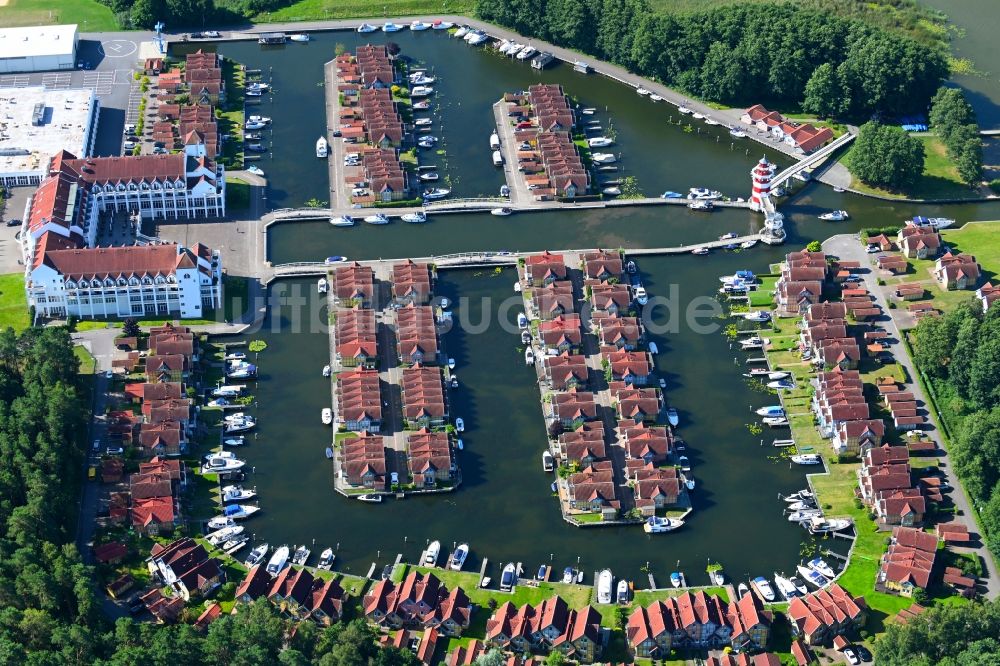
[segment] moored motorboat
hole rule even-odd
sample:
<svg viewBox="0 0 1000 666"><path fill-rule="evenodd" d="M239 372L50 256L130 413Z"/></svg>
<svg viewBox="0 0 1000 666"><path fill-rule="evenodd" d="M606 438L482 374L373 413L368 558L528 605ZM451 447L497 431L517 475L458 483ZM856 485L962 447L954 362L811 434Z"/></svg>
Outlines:
<svg viewBox="0 0 1000 666"><path fill-rule="evenodd" d="M613 577L612 572L608 569L604 569L598 573L597 590L597 600L599 604L610 604L612 601L612 595Z"/></svg>
<svg viewBox="0 0 1000 666"><path fill-rule="evenodd" d="M710 211L714 209L714 205L712 201L708 200L694 200L689 203L688 206L689 209L699 211Z"/></svg>
<svg viewBox="0 0 1000 666"><path fill-rule="evenodd" d="M239 550L246 546L249 542L249 536L242 535L224 543L220 548L228 555L232 555Z"/></svg>
<svg viewBox="0 0 1000 666"><path fill-rule="evenodd" d="M234 437L228 437L223 439L223 446L228 446L237 447L245 445L246 441L244 436L236 436Z"/></svg>
<svg viewBox="0 0 1000 666"><path fill-rule="evenodd" d="M411 31L421 31L426 30L431 28L431 25L418 20L411 23L409 27Z"/></svg>
<svg viewBox="0 0 1000 666"><path fill-rule="evenodd" d="M287 565L290 553L290 550L288 546L281 546L275 550L266 567L266 571L273 576L277 576L281 571Z"/></svg>
<svg viewBox="0 0 1000 666"><path fill-rule="evenodd" d="M386 215L380 213L375 215L367 216L363 219L366 223L376 225L382 225L389 224L390 220Z"/></svg>
<svg viewBox="0 0 1000 666"><path fill-rule="evenodd" d="M731 128L729 131L730 136L734 138L744 138L747 136L745 132L736 128Z"/></svg>
<svg viewBox="0 0 1000 666"><path fill-rule="evenodd" d="M771 602L775 600L775 594L768 580L762 576L758 576L751 581L751 585L758 593L764 601Z"/></svg>
<svg viewBox="0 0 1000 666"><path fill-rule="evenodd" d="M464 420L460 417L455 419L455 428L457 432L465 432L465 427Z"/></svg>
<svg viewBox="0 0 1000 666"><path fill-rule="evenodd" d="M334 226L347 227L356 225L356 220L350 216L337 216L330 219L330 223Z"/></svg>
<svg viewBox="0 0 1000 666"><path fill-rule="evenodd" d="M526 365L534 365L535 360L534 353L531 347L529 345L525 350L524 358Z"/></svg>
<svg viewBox="0 0 1000 666"><path fill-rule="evenodd" d="M614 154L610 153L595 153L591 156L593 161L598 164L611 164L616 162L617 158Z"/></svg>
<svg viewBox="0 0 1000 666"><path fill-rule="evenodd" d="M456 548L451 557L449 563L449 568L455 571L461 571L468 556L469 552L469 547L467 543L462 543Z"/></svg>
<svg viewBox="0 0 1000 666"><path fill-rule="evenodd" d="M794 575L790 577L789 576L788 581L793 585L796 592L799 596L803 596L808 594L808 589L804 582L796 576Z"/></svg>
<svg viewBox="0 0 1000 666"><path fill-rule="evenodd" d="M548 472L553 472L555 468L555 461L550 451L545 450L542 455L542 459L543 471Z"/></svg>
<svg viewBox="0 0 1000 666"><path fill-rule="evenodd" d="M508 207L501 207L499 208L495 208L490 211L491 215L498 216L508 216L512 214L513 210Z"/></svg>
<svg viewBox="0 0 1000 666"><path fill-rule="evenodd" d="M289 35L289 40L293 42L304 43L311 41L309 34L299 33Z"/></svg>
<svg viewBox="0 0 1000 666"><path fill-rule="evenodd" d="M819 215L819 219L826 221L843 221L849 219L849 214L844 210L837 210Z"/></svg>
<svg viewBox="0 0 1000 666"><path fill-rule="evenodd" d="M770 312L763 310L759 310L755 311L750 311L742 314L742 318L747 321L761 323L769 321L771 318Z"/></svg>
<svg viewBox="0 0 1000 666"><path fill-rule="evenodd" d="M679 415L675 407L670 407L667 411L667 415L668 423L673 427L677 427L679 423Z"/></svg>
<svg viewBox="0 0 1000 666"><path fill-rule="evenodd" d="M359 501L369 503L381 503L383 498L381 494L373 493L369 493L367 494L358 495L357 498Z"/></svg>
<svg viewBox="0 0 1000 666"><path fill-rule="evenodd" d="M425 223L428 219L426 214L422 211L412 213L408 213L401 216L402 221L409 223Z"/></svg>
<svg viewBox="0 0 1000 666"><path fill-rule="evenodd" d="M266 542L253 548L244 563L247 568L250 569L259 564L266 556L269 550L269 546Z"/></svg>
<svg viewBox="0 0 1000 666"><path fill-rule="evenodd" d="M641 284L636 286L635 291L635 301L641 306L646 305L649 299L648 294L643 286Z"/></svg>
<svg viewBox="0 0 1000 666"><path fill-rule="evenodd" d="M265 172L259 167L255 165L252 165L246 168L247 173L261 177L265 177Z"/></svg>
<svg viewBox="0 0 1000 666"><path fill-rule="evenodd" d="M791 456L791 461L800 465L815 465L822 464L822 457L818 454L799 454Z"/></svg>
<svg viewBox="0 0 1000 666"><path fill-rule="evenodd" d="M390 21L383 24L381 30L386 33L398 32L403 29L403 26L397 25Z"/></svg>
<svg viewBox="0 0 1000 666"><path fill-rule="evenodd" d="M742 598L744 596L749 593L749 588L746 584L741 582L738 586L737 590L737 594L738 598Z"/></svg>
<svg viewBox="0 0 1000 666"><path fill-rule="evenodd" d="M678 112L684 115L686 115L691 114L691 110L685 106L681 105L679 106L678 107Z"/></svg>
<svg viewBox="0 0 1000 666"><path fill-rule="evenodd" d="M592 148L600 148L610 146L614 144L614 141L610 138L603 136L588 138L587 141L588 145Z"/></svg>
<svg viewBox="0 0 1000 666"><path fill-rule="evenodd" d="M245 501L254 498L257 494L255 489L246 489L239 485L230 485L222 488L222 498L224 503Z"/></svg>
<svg viewBox="0 0 1000 666"><path fill-rule="evenodd" d="M706 255L710 253L709 249L705 247L699 247L692 250L691 253L694 255L702 256Z"/></svg>
<svg viewBox="0 0 1000 666"><path fill-rule="evenodd" d="M519 329L524 330L528 329L529 321L524 313L518 313L517 318L517 322Z"/></svg>
<svg viewBox="0 0 1000 666"><path fill-rule="evenodd" d="M359 33L369 33L377 31L378 29L376 26L365 23L363 23L355 30Z"/></svg>
<svg viewBox="0 0 1000 666"><path fill-rule="evenodd" d="M335 556L334 552L332 548L326 548L321 552L319 561L317 568L321 570L331 570L334 562Z"/></svg>
<svg viewBox="0 0 1000 666"><path fill-rule="evenodd" d="M333 414L331 408L323 408L321 411L321 420L324 425L331 425L333 421Z"/></svg>
<svg viewBox="0 0 1000 666"><path fill-rule="evenodd" d="M675 572L670 573L670 581L672 586L676 588L683 587L685 584L685 580L683 572Z"/></svg>
<svg viewBox="0 0 1000 666"><path fill-rule="evenodd" d="M320 294L327 293L328 289L328 283L326 278L320 278L317 282L317 289Z"/></svg>
<svg viewBox="0 0 1000 666"><path fill-rule="evenodd" d="M817 557L807 562L807 566L811 569L818 572L829 579L835 578L836 574L830 565L821 558Z"/></svg>
<svg viewBox="0 0 1000 666"><path fill-rule="evenodd" d="M797 587L788 579L775 572L774 577L775 584L779 593L786 599L789 600L798 595Z"/></svg>
<svg viewBox="0 0 1000 666"><path fill-rule="evenodd" d="M210 533L205 536L206 540L213 545L217 545L233 538L243 533L245 529L243 526L237 525L232 525Z"/></svg>
<svg viewBox="0 0 1000 666"><path fill-rule="evenodd" d="M516 584L517 580L517 573L515 564L512 562L504 566L502 570L500 586L501 591L510 592Z"/></svg>
<svg viewBox="0 0 1000 666"><path fill-rule="evenodd" d="M329 151L329 145L326 138L321 135L317 140L315 146L315 151L317 158L324 158L328 157Z"/></svg>
<svg viewBox="0 0 1000 666"><path fill-rule="evenodd" d="M602 194L610 196L618 196L622 194L621 188L616 186L610 186L602 189Z"/></svg>
<svg viewBox="0 0 1000 666"><path fill-rule="evenodd" d="M648 534L656 534L670 532L675 530L684 525L683 520L654 516L647 519L643 526L644 531Z"/></svg>
<svg viewBox="0 0 1000 666"><path fill-rule="evenodd" d="M823 575L813 570L801 565L800 564L797 568L798 573L802 576L804 580L817 587L821 588L826 586L829 582Z"/></svg>
<svg viewBox="0 0 1000 666"><path fill-rule="evenodd" d="M617 587L616 600L618 604L624 605L628 604L630 597L630 587L628 581L621 579L618 583Z"/></svg>
<svg viewBox="0 0 1000 666"><path fill-rule="evenodd" d="M773 406L768 406L757 409L756 414L760 416L769 417L785 417L785 410L779 405L775 405Z"/></svg>
<svg viewBox="0 0 1000 666"><path fill-rule="evenodd" d="M852 523L847 519L829 519L819 516L815 516L809 520L807 527L810 532L814 534L823 534L836 532L845 530L851 527Z"/></svg>
<svg viewBox="0 0 1000 666"><path fill-rule="evenodd" d="M447 197L451 192L451 190L446 188L433 188L425 191L422 196L425 200L438 200Z"/></svg>
<svg viewBox="0 0 1000 666"><path fill-rule="evenodd" d="M441 546L440 541L434 539L428 546L424 553L421 564L427 566L436 566L440 553Z"/></svg>
<svg viewBox="0 0 1000 666"><path fill-rule="evenodd" d="M788 516L788 522L801 523L809 521L813 518L822 516L822 510L817 508L811 509L802 509L794 511Z"/></svg>
<svg viewBox="0 0 1000 666"><path fill-rule="evenodd" d="M303 544L296 548L292 557L293 564L304 565L312 551Z"/></svg>
<svg viewBox="0 0 1000 666"><path fill-rule="evenodd" d="M708 572L713 585L722 586L725 584L725 575L723 570L720 565L716 564Z"/></svg>
<svg viewBox="0 0 1000 666"><path fill-rule="evenodd" d="M749 239L751 240L743 241L740 245L741 249L749 249L753 247L758 243L758 239Z"/></svg>

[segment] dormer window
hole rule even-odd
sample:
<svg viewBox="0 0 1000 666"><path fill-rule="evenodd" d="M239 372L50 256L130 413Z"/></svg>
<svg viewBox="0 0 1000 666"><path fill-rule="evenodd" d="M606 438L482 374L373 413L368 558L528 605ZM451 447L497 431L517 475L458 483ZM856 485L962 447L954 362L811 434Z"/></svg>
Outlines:
<svg viewBox="0 0 1000 666"><path fill-rule="evenodd" d="M114 285L114 281L110 278L106 278L104 284L105 287L113 287Z"/></svg>
<svg viewBox="0 0 1000 666"><path fill-rule="evenodd" d="M145 276L142 280L143 285L150 285L153 283L151 278L147 276Z"/></svg>
<svg viewBox="0 0 1000 666"><path fill-rule="evenodd" d="M78 286L77 285L75 281L67 281L66 283L66 287L70 289L74 289Z"/></svg>
<svg viewBox="0 0 1000 666"><path fill-rule="evenodd" d="M139 280L135 277L133 277L129 279L129 285L132 286L139 286Z"/></svg>
<svg viewBox="0 0 1000 666"><path fill-rule="evenodd" d="M91 282L91 286L94 288L100 288L102 285L101 281L95 278Z"/></svg>
<svg viewBox="0 0 1000 666"><path fill-rule="evenodd" d="M121 277L117 279L117 285L123 287L127 285L127 282L125 278Z"/></svg>

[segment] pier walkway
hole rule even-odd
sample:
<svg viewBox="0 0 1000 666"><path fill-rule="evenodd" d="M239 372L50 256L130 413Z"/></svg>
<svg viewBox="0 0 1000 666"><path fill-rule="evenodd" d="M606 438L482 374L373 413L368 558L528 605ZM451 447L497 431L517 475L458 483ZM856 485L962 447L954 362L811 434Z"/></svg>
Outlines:
<svg viewBox="0 0 1000 666"><path fill-rule="evenodd" d="M495 252L483 251L426 257L410 258L413 262L434 264L437 269L450 268L464 268L490 266L516 266L520 259L539 252ZM270 267L268 274L262 276L262 283L267 284L276 279L314 276L319 277L335 269L338 264L326 264L322 262L294 262L274 265ZM697 244L672 247L627 249L623 251L628 256L687 254L697 248L715 249L752 240L761 240L763 234L753 234L730 239L711 241ZM365 260L356 263L373 267L377 274L385 272L392 264L408 259L389 259ZM578 250L552 250L565 254L574 253L579 254L596 251L595 249L580 249Z"/></svg>
<svg viewBox="0 0 1000 666"><path fill-rule="evenodd" d="M795 164L779 172L771 181L771 187L775 188L781 185L790 178L806 169L816 167L824 161L837 150L854 140L855 134L848 132L821 149L805 157Z"/></svg>

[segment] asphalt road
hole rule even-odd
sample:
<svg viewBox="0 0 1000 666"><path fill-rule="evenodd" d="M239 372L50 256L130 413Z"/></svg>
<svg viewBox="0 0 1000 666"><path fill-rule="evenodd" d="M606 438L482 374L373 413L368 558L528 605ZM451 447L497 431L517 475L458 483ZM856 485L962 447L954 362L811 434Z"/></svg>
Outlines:
<svg viewBox="0 0 1000 666"><path fill-rule="evenodd" d="M918 376L916 368L902 341L902 335L895 317L896 310L889 309L885 292L887 287L878 286L878 276L872 268L871 256L855 235L836 235L823 243L823 250L844 260L857 261L870 268L861 275L867 289L875 298L884 313L876 322L890 334L889 349L896 361L905 368L909 377L914 379ZM945 453L939 457L939 467L953 489L949 495L957 510L961 512L961 520L967 524L971 532L978 532L970 499L955 472L939 431L930 422L925 428L926 434L936 443L938 450ZM992 599L1000 596L1000 583L996 564L984 544L974 548L951 546L956 552L971 552L976 554L984 564L987 574L980 582L985 588L984 593L986 597ZM908 384L907 390L911 391L923 408L930 411L931 405L918 381Z"/></svg>

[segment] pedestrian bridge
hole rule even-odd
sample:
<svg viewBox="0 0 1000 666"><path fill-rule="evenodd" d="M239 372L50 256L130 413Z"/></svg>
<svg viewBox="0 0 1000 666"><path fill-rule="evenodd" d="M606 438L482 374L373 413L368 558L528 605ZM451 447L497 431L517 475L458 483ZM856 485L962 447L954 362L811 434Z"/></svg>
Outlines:
<svg viewBox="0 0 1000 666"><path fill-rule="evenodd" d="M853 132L848 132L826 146L804 158L795 164L783 170L774 177L771 182L771 187L776 188L785 182L790 178L808 168L816 166L822 162L834 152L854 139L856 136Z"/></svg>

